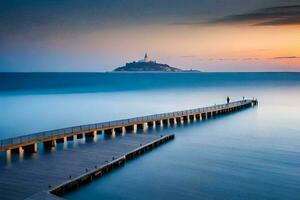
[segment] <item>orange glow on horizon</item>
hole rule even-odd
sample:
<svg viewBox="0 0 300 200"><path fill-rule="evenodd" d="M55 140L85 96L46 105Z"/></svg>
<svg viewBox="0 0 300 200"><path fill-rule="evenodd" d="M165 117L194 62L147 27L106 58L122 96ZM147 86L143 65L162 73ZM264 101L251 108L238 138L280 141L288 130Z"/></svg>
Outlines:
<svg viewBox="0 0 300 200"><path fill-rule="evenodd" d="M60 41L52 41L61 45L68 51L84 54L95 54L95 53L111 55L125 55L130 58L123 61L126 62L138 58L147 50L152 58L179 66L187 66L187 68L214 64L235 65L234 63L240 64L259 70L258 66L268 65L281 66L286 69L300 70L300 59L296 58L280 59L272 59L275 57L283 57L300 56L300 26L270 27L246 26L247 25L233 26L180 26L151 25L127 28L123 27L101 30L86 34L72 39Z"/></svg>

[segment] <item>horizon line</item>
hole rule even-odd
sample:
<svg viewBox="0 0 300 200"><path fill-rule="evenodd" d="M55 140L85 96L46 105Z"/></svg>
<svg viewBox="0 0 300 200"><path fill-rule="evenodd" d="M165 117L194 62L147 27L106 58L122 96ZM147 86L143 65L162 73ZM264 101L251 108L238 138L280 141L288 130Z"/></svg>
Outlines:
<svg viewBox="0 0 300 200"><path fill-rule="evenodd" d="M300 73L300 71L205 71L191 72L187 71L179 72L173 72L155 71L124 71L120 72L114 71L69 71L65 72L59 71L44 71L46 72L40 71L0 71L0 73L42 73L120 73L118 74L125 73L123 74L129 73L133 74L134 73L167 73L165 74L177 73L184 74L189 73L193 74L200 73Z"/></svg>

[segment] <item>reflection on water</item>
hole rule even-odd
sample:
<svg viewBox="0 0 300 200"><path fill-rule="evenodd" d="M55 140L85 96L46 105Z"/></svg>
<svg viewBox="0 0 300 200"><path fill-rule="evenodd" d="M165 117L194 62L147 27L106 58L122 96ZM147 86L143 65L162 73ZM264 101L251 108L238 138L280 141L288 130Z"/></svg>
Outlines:
<svg viewBox="0 0 300 200"><path fill-rule="evenodd" d="M4 160L5 158L6 162L5 164L8 166L11 164L11 155L12 157L11 152L9 149L7 152L6 150L6 154Z"/></svg>

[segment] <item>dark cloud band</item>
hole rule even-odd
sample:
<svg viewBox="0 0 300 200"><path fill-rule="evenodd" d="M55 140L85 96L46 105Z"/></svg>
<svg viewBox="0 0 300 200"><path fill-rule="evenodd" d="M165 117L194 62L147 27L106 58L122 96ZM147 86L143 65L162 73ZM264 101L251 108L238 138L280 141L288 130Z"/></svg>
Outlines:
<svg viewBox="0 0 300 200"><path fill-rule="evenodd" d="M283 56L279 57L275 57L272 59L299 59L300 57L300 56Z"/></svg>
<svg viewBox="0 0 300 200"><path fill-rule="evenodd" d="M242 24L247 23L256 26L267 26L274 25L272 26L285 25L300 25L300 5L292 5L294 6L289 6L273 7L257 10L253 12L243 14L235 15L230 15L220 19L213 20L208 22L210 24Z"/></svg>

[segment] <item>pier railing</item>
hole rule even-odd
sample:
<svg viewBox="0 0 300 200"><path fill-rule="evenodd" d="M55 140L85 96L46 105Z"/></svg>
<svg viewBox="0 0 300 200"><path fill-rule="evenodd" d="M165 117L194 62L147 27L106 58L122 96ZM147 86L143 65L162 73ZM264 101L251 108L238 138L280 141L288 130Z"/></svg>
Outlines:
<svg viewBox="0 0 300 200"><path fill-rule="evenodd" d="M253 100L242 100L226 104L222 104L206 107L186 110L180 111L157 114L139 117L120 120L116 120L107 122L103 122L91 124L76 126L65 128L47 131L30 134L6 139L0 140L0 149L5 149L6 147L13 146L24 143L32 141L39 141L41 142L48 139L67 136L73 133L87 132L97 130L97 129L102 130L107 128L127 126L133 124L137 124L151 121L155 121L162 120L170 118L180 117L188 115L211 112L220 110L239 106L249 104L253 102Z"/></svg>

